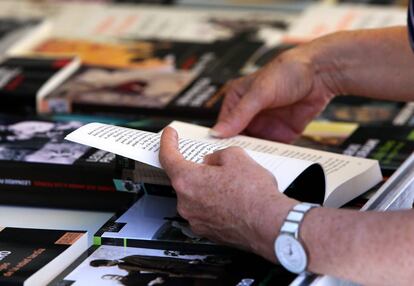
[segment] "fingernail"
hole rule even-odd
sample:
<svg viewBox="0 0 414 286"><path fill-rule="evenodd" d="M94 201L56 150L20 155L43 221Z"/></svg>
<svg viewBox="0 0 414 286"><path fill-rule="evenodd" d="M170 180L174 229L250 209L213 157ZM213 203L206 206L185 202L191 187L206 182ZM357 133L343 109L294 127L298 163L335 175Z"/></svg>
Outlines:
<svg viewBox="0 0 414 286"><path fill-rule="evenodd" d="M210 129L209 132L209 136L214 137L221 137L221 133L219 131L212 129Z"/></svg>

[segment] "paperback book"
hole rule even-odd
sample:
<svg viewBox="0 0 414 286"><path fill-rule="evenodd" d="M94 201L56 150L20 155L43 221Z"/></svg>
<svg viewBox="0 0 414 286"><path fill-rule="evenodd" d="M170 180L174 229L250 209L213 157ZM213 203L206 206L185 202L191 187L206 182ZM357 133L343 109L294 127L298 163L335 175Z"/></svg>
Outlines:
<svg viewBox="0 0 414 286"><path fill-rule="evenodd" d="M35 114L37 102L40 100L75 72L81 63L75 58L34 58L14 57L12 58L7 58L0 63L0 94L2 101L0 111L12 113L31 114Z"/></svg>
<svg viewBox="0 0 414 286"><path fill-rule="evenodd" d="M6 51L16 44L29 33L36 33L36 30L40 29L43 24L41 20L34 18L30 17L18 18L10 17L10 15L7 17L0 15L0 53L4 54Z"/></svg>
<svg viewBox="0 0 414 286"><path fill-rule="evenodd" d="M40 286L45 285L51 281L57 276L88 248L87 238L87 233L80 231L49 230L39 229L7 228L0 228L0 284L5 286L10 285L38 285Z"/></svg>
<svg viewBox="0 0 414 286"><path fill-rule="evenodd" d="M40 101L38 112L43 113L68 113L72 112L84 114L141 115L162 116L167 118L194 119L215 119L219 112L223 95L220 91L221 87L230 79L240 76L242 68L256 50L261 46L260 42L244 41L244 37L235 39L207 44L151 41L146 43L148 48L141 51L142 55L136 54L132 59L137 65L141 65L150 60L169 63L169 67L157 66L150 68L137 67L125 69L105 67L105 61L96 61L94 66L85 66L76 74ZM108 53L102 53L102 57L111 60L120 57L108 57ZM132 49L135 53L139 53L140 49ZM94 49L93 56L97 56Z"/></svg>
<svg viewBox="0 0 414 286"><path fill-rule="evenodd" d="M150 191L139 198L125 213L110 220L94 235L94 245L113 245L133 247L148 247L157 249L180 250L190 252L219 252L229 251L226 247L215 244L206 239L196 235L192 232L188 223L178 215L176 207L176 198L168 195L171 191L162 195L154 194Z"/></svg>
<svg viewBox="0 0 414 286"><path fill-rule="evenodd" d="M295 140L293 144L299 146L315 149L338 153L342 153L342 145L345 140L358 128L359 124L350 122L343 122L320 120L315 120L309 123L299 138Z"/></svg>
<svg viewBox="0 0 414 286"><path fill-rule="evenodd" d="M90 249L87 258L59 281L50 285L69 286L79 286L100 285L104 286L119 285L176 285L184 286L207 285L225 286L230 285L242 285L249 286L258 285L265 280L271 269L281 272L278 267L256 256L240 253L231 255L195 253L148 248L103 245Z"/></svg>
<svg viewBox="0 0 414 286"><path fill-rule="evenodd" d="M65 136L83 124L76 121L54 121L37 118L25 118L3 115L0 119L0 201L4 204L31 205L54 207L67 207L92 209L113 210L132 202L140 188L139 184L134 184L118 179L115 156L114 154L63 140Z"/></svg>
<svg viewBox="0 0 414 286"><path fill-rule="evenodd" d="M301 200L321 203L333 207L339 207L379 183L382 179L378 161L348 156L262 140L244 136L239 136L224 140L209 138L209 128L175 121L171 126L177 130L180 137L180 150L183 154L184 158L196 163L202 163L205 155L232 145L243 147L248 155L274 175L278 182L279 190L291 196ZM170 183L167 177L162 171L158 157L160 134L156 134L137 130L96 123L91 123L80 128L68 135L65 139L100 149L110 151L122 156L141 162L142 168L136 168L133 179L138 179L142 173L149 178L152 174L164 184ZM306 192L308 186L312 184L312 192ZM150 165L153 169L149 170L146 165Z"/></svg>
<svg viewBox="0 0 414 286"><path fill-rule="evenodd" d="M381 126L360 126L342 145L343 154L365 158L370 158L378 160L382 171L385 176L389 176L400 167L400 166L414 151L414 128L409 126L402 126L385 125Z"/></svg>
<svg viewBox="0 0 414 286"><path fill-rule="evenodd" d="M405 105L404 103L400 102L382 100L378 100L354 96L337 96L331 101L319 117L320 120L348 122L356 123L366 125L370 125L393 124L394 120L400 117L399 122L403 121L405 123L409 119L403 119L400 114Z"/></svg>

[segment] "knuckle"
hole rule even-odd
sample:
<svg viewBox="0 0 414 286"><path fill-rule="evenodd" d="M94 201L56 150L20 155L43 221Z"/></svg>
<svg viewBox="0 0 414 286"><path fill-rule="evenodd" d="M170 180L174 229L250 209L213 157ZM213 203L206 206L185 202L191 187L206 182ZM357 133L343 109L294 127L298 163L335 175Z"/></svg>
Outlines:
<svg viewBox="0 0 414 286"><path fill-rule="evenodd" d="M203 159L204 163L208 164L213 158L214 154L213 156L214 153L209 154L205 155Z"/></svg>
<svg viewBox="0 0 414 286"><path fill-rule="evenodd" d="M171 180L171 184L175 191L176 190L178 192L182 192L186 187L186 181L182 176L178 175L173 177L169 180Z"/></svg>
<svg viewBox="0 0 414 286"><path fill-rule="evenodd" d="M177 205L177 211L179 215L183 218L188 220L189 218L189 212L188 210L183 204L179 203Z"/></svg>
<svg viewBox="0 0 414 286"><path fill-rule="evenodd" d="M225 156L230 156L232 157L236 155L244 154L244 152L243 148L236 146L232 146L227 148L225 154L227 155Z"/></svg>
<svg viewBox="0 0 414 286"><path fill-rule="evenodd" d="M235 146L232 146L222 150L221 157L220 157L222 162L224 163L227 162L232 162L245 156L246 154L243 148Z"/></svg>

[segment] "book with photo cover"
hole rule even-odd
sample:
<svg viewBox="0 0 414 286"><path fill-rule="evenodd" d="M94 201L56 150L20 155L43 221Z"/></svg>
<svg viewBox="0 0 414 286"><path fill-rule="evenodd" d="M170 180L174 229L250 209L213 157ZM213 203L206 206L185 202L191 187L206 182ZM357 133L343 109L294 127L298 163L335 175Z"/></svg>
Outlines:
<svg viewBox="0 0 414 286"><path fill-rule="evenodd" d="M104 286L119 285L178 285L182 286L209 285L223 286L232 285L244 285L248 286L259 285L267 279L271 270L281 274L286 271L275 265L255 255L239 252L231 254L212 254L187 252L182 250L175 250L119 246L102 245L91 247L83 260L75 263L49 285L54 286L79 286L100 285Z"/></svg>
<svg viewBox="0 0 414 286"><path fill-rule="evenodd" d="M366 125L371 125L392 124L396 118L401 117L400 114L406 103L393 101L379 100L356 96L344 95L335 97L327 106L323 112L320 115L318 119L323 120L335 121L350 122ZM403 119L399 119L400 122Z"/></svg>
<svg viewBox="0 0 414 286"><path fill-rule="evenodd" d="M157 41L149 42L151 58L161 61L169 61L173 64L168 68L108 68L98 63L94 66L85 66L75 75L47 96L42 98L38 111L43 114L48 113L67 113L96 114L145 115L187 119L215 119L219 112L223 94L219 92L221 87L230 79L240 76L242 67L254 52L260 47L261 43L248 41L239 43L235 40L218 42L210 44L163 42ZM145 60L136 55L134 59L138 64Z"/></svg>
<svg viewBox="0 0 414 286"><path fill-rule="evenodd" d="M38 118L25 118L8 115L1 115L0 123L0 201L5 204L79 208L105 210L116 210L122 206L128 205L133 202L140 188L139 184L130 183L119 179L115 158L114 154L70 142L64 140L65 136L83 124L77 121L55 121Z"/></svg>
<svg viewBox="0 0 414 286"><path fill-rule="evenodd" d="M148 247L157 249L161 249L210 252L229 252L228 248L214 243L193 233L190 228L188 222L181 218L177 212L176 207L177 202L175 197L171 196L172 190L167 191L164 195L153 194L149 188L145 195L141 196L129 209L119 216L115 216L106 223L94 236L94 245L113 245L133 247ZM155 189L153 185L152 189Z"/></svg>
<svg viewBox="0 0 414 286"><path fill-rule="evenodd" d="M49 230L41 229L30 229L7 227L4 228L0 227L0 284L5 286L10 285L37 285L42 286L50 282L76 260L88 247L87 236L86 232L82 231Z"/></svg>
<svg viewBox="0 0 414 286"><path fill-rule="evenodd" d="M196 163L202 163L205 155L230 146L241 146L249 156L275 176L278 182L279 190L290 196L303 201L322 203L327 206L334 207L339 207L373 187L383 179L379 166L378 161L374 160L354 157L268 141L245 136L238 136L227 139L217 139L209 137L209 128L181 122L174 122L169 125L177 130L180 137L180 150L183 154L184 158ZM155 179L160 184L170 184L169 180L162 168L158 158L160 134L92 122L80 128L68 135L65 139L115 153L144 164L136 164L130 177L134 181L146 182L142 178ZM308 186L312 184L312 192L306 192Z"/></svg>
<svg viewBox="0 0 414 286"><path fill-rule="evenodd" d="M341 146L343 153L347 155L378 160L382 171L385 176L389 176L400 167L400 166L414 151L414 127L406 126L383 125L381 126L361 126L355 130L352 134Z"/></svg>
<svg viewBox="0 0 414 286"><path fill-rule="evenodd" d="M18 57L11 57L3 60L0 64L0 92L1 102L0 111L10 113L35 114L38 101L49 93L55 88L72 75L79 67L81 62L76 58L40 58Z"/></svg>
<svg viewBox="0 0 414 286"><path fill-rule="evenodd" d="M295 145L315 149L338 153L342 153L342 143L358 128L359 124L351 122L343 122L320 120L314 120L308 124L305 129L299 137L292 143Z"/></svg>

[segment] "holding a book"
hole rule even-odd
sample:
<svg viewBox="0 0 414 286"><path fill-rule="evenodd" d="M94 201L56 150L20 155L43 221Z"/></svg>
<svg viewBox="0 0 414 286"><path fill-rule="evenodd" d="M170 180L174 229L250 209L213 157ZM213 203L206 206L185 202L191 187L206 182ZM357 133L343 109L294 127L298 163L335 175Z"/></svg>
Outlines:
<svg viewBox="0 0 414 286"><path fill-rule="evenodd" d="M412 266L414 262L414 214L412 210L380 213L333 209L302 203L277 191L278 183L268 171L251 159L244 150L234 147L217 151L205 157L203 165L185 160L178 150L178 135L172 128L166 128L161 138L160 161L177 193L179 213L188 220L194 232L209 238L255 252L273 261L278 261L288 269L298 273L304 270L331 275L367 285L410 285L414 277ZM324 37L286 52L255 73L230 83L224 91L226 96L217 125L212 129L215 137L228 137L244 132L250 135L289 143L300 134L313 117L319 114L334 96L340 94L356 94L372 98L405 101L414 101L414 54L410 47L406 27L344 32ZM313 185L309 184L303 192L312 192Z"/></svg>

